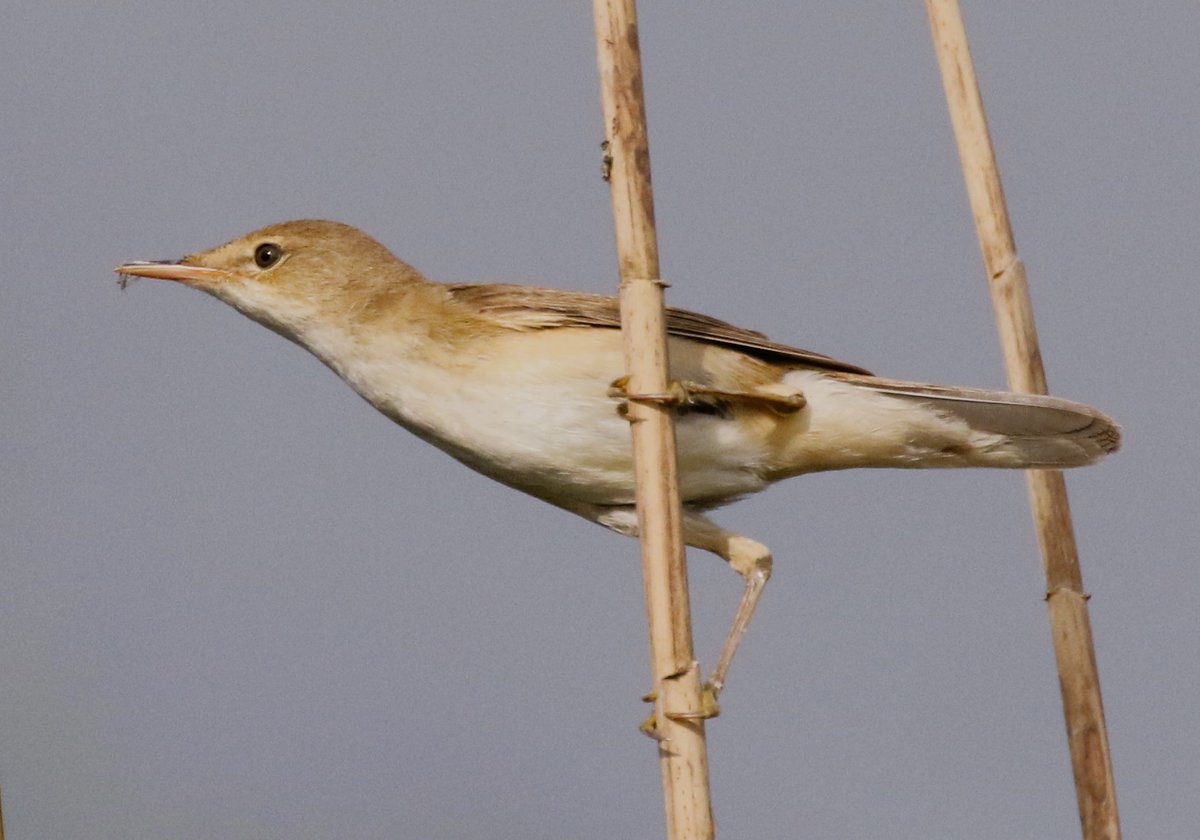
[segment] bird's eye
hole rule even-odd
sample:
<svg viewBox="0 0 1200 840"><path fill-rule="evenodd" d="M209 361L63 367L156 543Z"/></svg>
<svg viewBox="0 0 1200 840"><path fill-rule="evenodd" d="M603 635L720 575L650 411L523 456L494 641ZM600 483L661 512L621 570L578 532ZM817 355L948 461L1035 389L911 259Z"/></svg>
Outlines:
<svg viewBox="0 0 1200 840"><path fill-rule="evenodd" d="M281 247L273 243L264 243L257 246L254 253L254 258L256 265L260 268L265 269L271 267L279 261L283 255L283 251Z"/></svg>

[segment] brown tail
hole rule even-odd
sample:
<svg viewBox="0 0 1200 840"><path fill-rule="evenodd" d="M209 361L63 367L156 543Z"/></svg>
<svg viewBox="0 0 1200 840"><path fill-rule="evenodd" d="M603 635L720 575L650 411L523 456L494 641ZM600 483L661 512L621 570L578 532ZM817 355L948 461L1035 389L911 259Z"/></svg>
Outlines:
<svg viewBox="0 0 1200 840"><path fill-rule="evenodd" d="M981 466L1037 468L1065 468L1090 464L1117 450L1120 444L1120 429L1109 417L1087 405L1047 396L911 383L841 373L837 378L880 393L926 405L940 413L967 423L974 432L981 433L979 444L965 459Z"/></svg>

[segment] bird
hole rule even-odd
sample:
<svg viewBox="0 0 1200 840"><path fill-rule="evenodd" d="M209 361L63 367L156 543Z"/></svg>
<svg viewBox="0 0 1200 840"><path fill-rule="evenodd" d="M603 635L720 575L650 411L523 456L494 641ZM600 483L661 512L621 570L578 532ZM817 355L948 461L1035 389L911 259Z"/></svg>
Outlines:
<svg viewBox="0 0 1200 840"><path fill-rule="evenodd" d="M627 392L617 299L600 294L516 285L445 283L429 280L369 235L342 222L299 220L270 225L216 247L172 261L132 261L115 268L123 287L131 277L168 280L205 292L309 351L388 418L479 473L623 535L638 536L631 445L625 413L632 398ZM878 377L861 367L770 340L764 334L698 313L668 307L666 317L671 393L660 396L675 416L683 541L722 558L743 580L742 596L707 685L714 697L726 683L728 669L773 568L772 552L763 544L715 524L709 511L787 478L820 471L865 468L973 467L1058 469L1088 465L1119 449L1120 430L1110 418L1088 405L1047 396L916 383Z"/></svg>

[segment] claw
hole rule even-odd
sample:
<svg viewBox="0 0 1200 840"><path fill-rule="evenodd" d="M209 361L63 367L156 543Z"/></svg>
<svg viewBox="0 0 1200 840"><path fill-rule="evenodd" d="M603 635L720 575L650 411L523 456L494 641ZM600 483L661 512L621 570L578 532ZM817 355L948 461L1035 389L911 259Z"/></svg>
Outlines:
<svg viewBox="0 0 1200 840"><path fill-rule="evenodd" d="M651 712L638 726L638 730L653 740L660 743L668 739L659 730L657 717L655 713Z"/></svg>

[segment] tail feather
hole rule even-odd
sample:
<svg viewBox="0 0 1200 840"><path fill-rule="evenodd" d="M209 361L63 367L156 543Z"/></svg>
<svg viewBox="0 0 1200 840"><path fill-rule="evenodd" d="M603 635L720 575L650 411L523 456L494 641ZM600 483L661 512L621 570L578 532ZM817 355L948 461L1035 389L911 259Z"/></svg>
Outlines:
<svg viewBox="0 0 1200 840"><path fill-rule="evenodd" d="M969 451L962 454L967 462L980 465L1037 468L1064 468L1090 464L1117 450L1120 444L1120 429L1109 417L1087 405L1048 396L951 387L903 382L870 377L842 374L838 378L864 388L893 397L926 405L943 415L966 423L976 433Z"/></svg>

